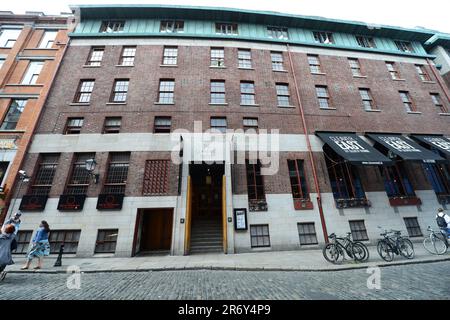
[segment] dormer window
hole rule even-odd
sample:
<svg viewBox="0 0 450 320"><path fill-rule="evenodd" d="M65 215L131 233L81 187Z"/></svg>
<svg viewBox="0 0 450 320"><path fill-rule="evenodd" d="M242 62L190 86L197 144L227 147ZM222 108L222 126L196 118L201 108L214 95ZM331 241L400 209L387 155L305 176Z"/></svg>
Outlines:
<svg viewBox="0 0 450 320"><path fill-rule="evenodd" d="M332 44L334 43L333 36L331 32L313 32L313 34L315 42L319 43L328 44Z"/></svg>
<svg viewBox="0 0 450 320"><path fill-rule="evenodd" d="M172 20L162 20L160 26L160 32L163 33L180 33L184 32L184 21Z"/></svg>
<svg viewBox="0 0 450 320"><path fill-rule="evenodd" d="M121 20L110 20L106 21L103 21L100 29L100 33L110 33L123 32L125 21Z"/></svg>
<svg viewBox="0 0 450 320"><path fill-rule="evenodd" d="M397 46L398 50L409 53L414 53L414 50L412 46L411 42L405 41L395 41L395 45Z"/></svg>
<svg viewBox="0 0 450 320"><path fill-rule="evenodd" d="M359 46L365 48L376 48L376 45L373 37L360 36L356 36L356 40Z"/></svg>
<svg viewBox="0 0 450 320"><path fill-rule="evenodd" d="M215 24L216 34L231 35L237 35L238 33L238 25L233 23L217 23Z"/></svg>
<svg viewBox="0 0 450 320"><path fill-rule="evenodd" d="M267 33L269 38L284 40L285 40L289 39L288 30L287 28L277 27L267 27Z"/></svg>

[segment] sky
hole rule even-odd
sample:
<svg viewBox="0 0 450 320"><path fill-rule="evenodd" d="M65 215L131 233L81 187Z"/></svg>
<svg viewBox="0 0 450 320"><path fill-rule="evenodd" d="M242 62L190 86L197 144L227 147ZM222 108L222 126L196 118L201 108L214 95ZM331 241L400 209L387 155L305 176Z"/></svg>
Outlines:
<svg viewBox="0 0 450 320"><path fill-rule="evenodd" d="M39 11L49 14L58 14L62 12L70 12L69 5L80 4L160 4L206 6L215 6L259 10L275 11L294 14L319 16L329 18L358 21L370 23L413 28L418 26L450 33L450 0L434 0L430 1L422 0L323 0L219 0L112 0L0 0L0 10L12 11L16 13L23 13L27 11Z"/></svg>

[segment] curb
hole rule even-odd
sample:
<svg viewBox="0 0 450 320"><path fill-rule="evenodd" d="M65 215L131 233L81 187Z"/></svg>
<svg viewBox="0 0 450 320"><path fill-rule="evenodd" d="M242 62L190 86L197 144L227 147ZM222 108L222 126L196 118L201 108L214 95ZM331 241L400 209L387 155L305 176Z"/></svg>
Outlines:
<svg viewBox="0 0 450 320"><path fill-rule="evenodd" d="M200 270L231 271L249 271L294 272L321 272L344 271L363 269L371 267L378 267L382 268L386 267L406 265L417 264L423 264L450 261L450 257L439 259L417 260L416 261L412 260L386 263L388 262L372 265L356 265L331 268L313 268L309 269L295 268L261 267L228 267L210 266L188 267L171 267L163 268L165 267L125 269L115 269L83 270L79 273L91 274L98 273L116 273L139 272L150 272L173 271L196 271ZM18 270L13 270L11 271L6 271L10 274L66 274L67 272L63 270L28 270L24 271Z"/></svg>

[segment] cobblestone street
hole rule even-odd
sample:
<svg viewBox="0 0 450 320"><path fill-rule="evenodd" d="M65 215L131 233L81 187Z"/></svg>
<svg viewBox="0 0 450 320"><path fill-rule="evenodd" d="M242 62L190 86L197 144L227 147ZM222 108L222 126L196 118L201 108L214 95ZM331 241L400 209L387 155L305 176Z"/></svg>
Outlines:
<svg viewBox="0 0 450 320"><path fill-rule="evenodd" d="M236 271L203 270L94 273L81 274L81 289L68 289L66 284L69 274L23 273L10 273L0 285L0 299L7 299L132 299L310 299L450 299L450 263L445 261L434 263L414 264L381 268L381 289L367 289L367 280L370 275L366 269L318 272Z"/></svg>

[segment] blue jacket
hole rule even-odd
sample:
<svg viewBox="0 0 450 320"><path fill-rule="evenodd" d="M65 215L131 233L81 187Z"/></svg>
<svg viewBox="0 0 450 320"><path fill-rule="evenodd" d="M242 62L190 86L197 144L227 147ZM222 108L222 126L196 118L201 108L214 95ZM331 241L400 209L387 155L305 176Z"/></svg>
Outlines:
<svg viewBox="0 0 450 320"><path fill-rule="evenodd" d="M0 265L9 265L14 263L12 259L11 252L11 243L15 237L15 235L13 234L0 234Z"/></svg>
<svg viewBox="0 0 450 320"><path fill-rule="evenodd" d="M39 228L36 233L34 237L32 242L36 243L42 241L48 240L49 234L50 233L46 231L42 228Z"/></svg>

